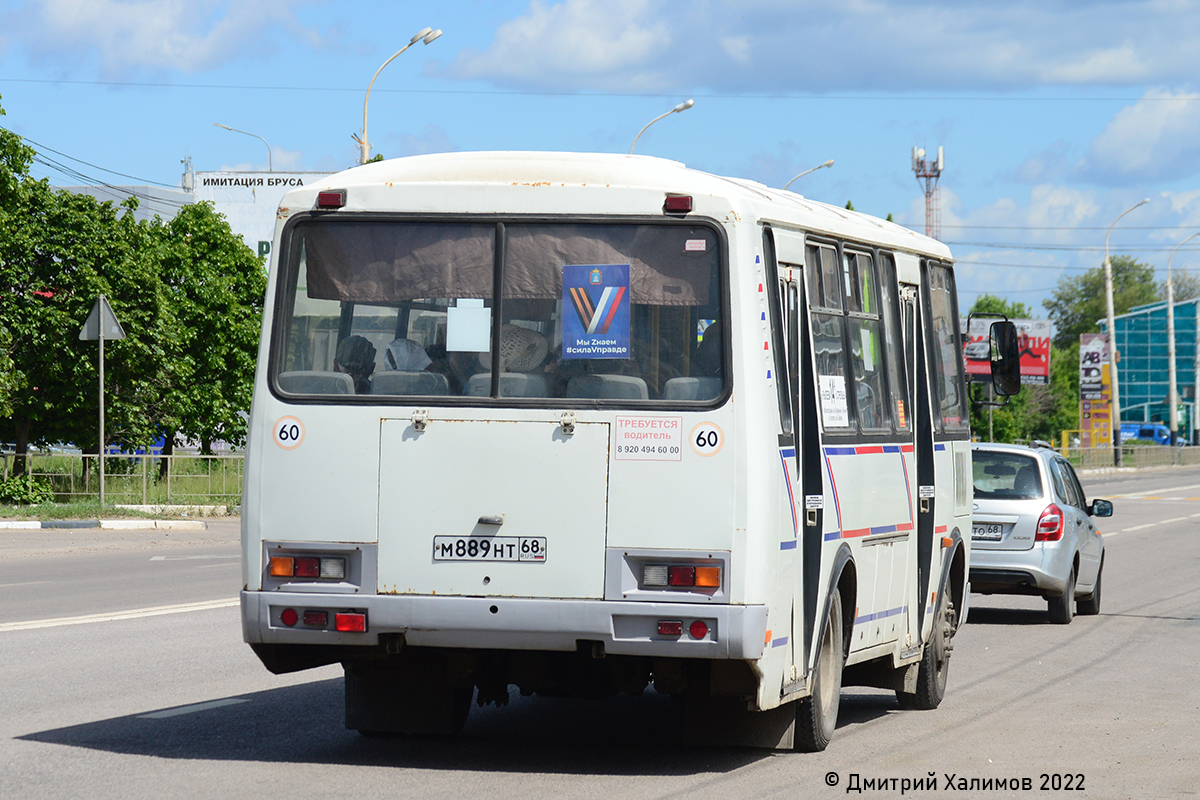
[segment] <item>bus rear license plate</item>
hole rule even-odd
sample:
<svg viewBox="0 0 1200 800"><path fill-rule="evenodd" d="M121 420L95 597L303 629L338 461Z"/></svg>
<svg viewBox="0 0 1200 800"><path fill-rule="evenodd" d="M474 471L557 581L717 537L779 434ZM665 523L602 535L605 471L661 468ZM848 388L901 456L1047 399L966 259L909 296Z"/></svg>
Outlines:
<svg viewBox="0 0 1200 800"><path fill-rule="evenodd" d="M543 537L469 537L435 536L433 544L433 560L438 561L534 562L545 562L547 557L547 539Z"/></svg>
<svg viewBox="0 0 1200 800"><path fill-rule="evenodd" d="M974 524L972 528L972 539L986 541L998 541L1002 539L1004 531L1004 526L1000 524Z"/></svg>

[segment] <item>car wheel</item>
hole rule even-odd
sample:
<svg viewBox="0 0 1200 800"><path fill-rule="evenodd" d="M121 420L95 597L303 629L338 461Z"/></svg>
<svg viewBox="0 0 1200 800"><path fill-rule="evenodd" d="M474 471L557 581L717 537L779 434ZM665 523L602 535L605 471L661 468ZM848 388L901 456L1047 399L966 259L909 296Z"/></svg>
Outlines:
<svg viewBox="0 0 1200 800"><path fill-rule="evenodd" d="M1103 561L1102 560L1096 579L1093 591L1088 597L1078 599L1076 612L1080 615L1097 615L1100 611L1103 567Z"/></svg>
<svg viewBox="0 0 1200 800"><path fill-rule="evenodd" d="M795 750L807 752L820 752L826 748L835 729L840 702L843 666L845 661L841 598L840 593L835 590L831 599L829 614L824 629L817 658L811 696L798 701L795 731Z"/></svg>
<svg viewBox="0 0 1200 800"><path fill-rule="evenodd" d="M1076 577L1074 567L1068 575L1066 586L1061 597L1048 598L1048 613L1050 622L1057 624L1068 624L1072 621L1075 598Z"/></svg>
<svg viewBox="0 0 1200 800"><path fill-rule="evenodd" d="M910 694L897 690L897 699L902 709L929 710L937 708L945 695L948 673L949 658L953 647L950 641L954 631L954 603L947 597L939 607L939 613L935 619L930 641L924 650L918 672L916 693Z"/></svg>

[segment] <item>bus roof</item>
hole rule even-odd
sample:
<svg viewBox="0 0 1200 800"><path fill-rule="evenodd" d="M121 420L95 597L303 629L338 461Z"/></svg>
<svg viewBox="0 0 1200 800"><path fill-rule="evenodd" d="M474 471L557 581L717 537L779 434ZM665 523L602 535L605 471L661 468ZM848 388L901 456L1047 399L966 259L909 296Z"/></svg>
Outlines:
<svg viewBox="0 0 1200 800"><path fill-rule="evenodd" d="M681 162L649 156L624 154L520 151L483 151L418 155L375 162L329 176L324 181L292 191L282 204L295 206L294 194L307 195L321 189L404 184L467 184L500 186L551 186L624 188L727 198L731 204L752 206L758 218L776 223L861 240L951 260L950 250L941 242L885 220L810 199L793 192L773 188L751 180L719 176L685 167Z"/></svg>

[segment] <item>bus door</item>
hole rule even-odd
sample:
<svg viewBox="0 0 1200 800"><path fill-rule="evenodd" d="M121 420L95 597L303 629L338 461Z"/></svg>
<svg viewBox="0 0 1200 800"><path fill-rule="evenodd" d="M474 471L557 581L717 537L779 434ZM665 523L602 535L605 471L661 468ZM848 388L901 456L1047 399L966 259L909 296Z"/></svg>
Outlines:
<svg viewBox="0 0 1200 800"><path fill-rule="evenodd" d="M774 360L781 422L780 455L787 482L787 502L792 506L786 519L792 527L781 540L781 549L796 550L798 567L794 576L791 644L793 671L784 691L804 683L809 669L820 585L823 519L821 504L824 494L814 384L811 369L807 368L811 350L805 309L803 270L805 239L798 234L766 228L764 237L773 346L776 356Z"/></svg>
<svg viewBox="0 0 1200 800"><path fill-rule="evenodd" d="M934 481L933 424L920 299L921 294L917 285L901 284L901 299L905 348L905 363L909 371L908 392L914 419L914 460L916 467L916 480L910 491L916 511L916 540L917 568L916 615L909 614L911 643L919 644L926 608L925 598L929 597L930 569L935 526L934 507L935 500Z"/></svg>

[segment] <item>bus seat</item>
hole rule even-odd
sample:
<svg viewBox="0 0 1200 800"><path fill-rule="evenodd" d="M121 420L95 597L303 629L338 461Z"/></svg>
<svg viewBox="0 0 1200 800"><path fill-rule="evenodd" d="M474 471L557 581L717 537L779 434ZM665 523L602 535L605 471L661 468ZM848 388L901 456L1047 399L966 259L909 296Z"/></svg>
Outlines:
<svg viewBox="0 0 1200 800"><path fill-rule="evenodd" d="M566 396L572 398L621 399L648 400L647 382L635 376L591 374L574 377L568 382Z"/></svg>
<svg viewBox="0 0 1200 800"><path fill-rule="evenodd" d="M544 398L549 396L548 387L544 376L538 374L526 373L502 372L500 376L500 396L505 397L525 397ZM483 397L489 396L491 391L491 373L481 373L471 377L467 382L464 392L466 396Z"/></svg>
<svg viewBox="0 0 1200 800"><path fill-rule="evenodd" d="M679 377L670 379L664 384L662 399L680 401L698 401L714 399L721 393L722 383L721 378L703 377Z"/></svg>
<svg viewBox="0 0 1200 800"><path fill-rule="evenodd" d="M278 384L283 391L293 394L355 394L353 377L345 373L309 370L295 371L283 372L278 375Z"/></svg>
<svg viewBox="0 0 1200 800"><path fill-rule="evenodd" d="M372 395L427 396L443 396L449 394L449 384L446 376L438 373L422 371L418 372L402 371L384 371L375 373L372 378Z"/></svg>

